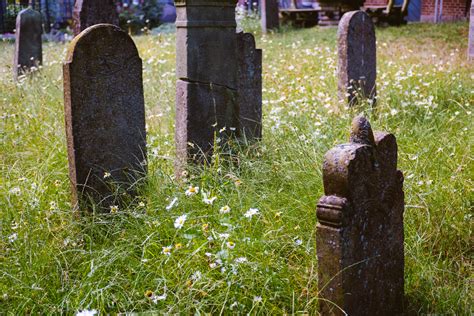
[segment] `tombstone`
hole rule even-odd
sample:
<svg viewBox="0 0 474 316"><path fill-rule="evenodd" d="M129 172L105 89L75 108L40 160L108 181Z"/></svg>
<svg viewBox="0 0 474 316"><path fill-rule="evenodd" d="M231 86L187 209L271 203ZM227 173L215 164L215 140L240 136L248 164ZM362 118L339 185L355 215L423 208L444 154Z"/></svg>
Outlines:
<svg viewBox="0 0 474 316"><path fill-rule="evenodd" d="M317 246L320 304L321 315L397 315L403 313L404 279L404 241L403 218L404 206L403 175L397 168L397 143L394 135L383 132L373 132L369 123L364 117L357 117L353 120L350 143L335 147L326 154L323 170L324 194L317 205Z"/></svg>
<svg viewBox="0 0 474 316"><path fill-rule="evenodd" d="M261 12L261 17L262 33L266 33L270 30L275 30L279 28L279 8L277 0L260 0Z"/></svg>
<svg viewBox="0 0 474 316"><path fill-rule="evenodd" d="M179 0L175 2L177 14L176 70L177 74L176 101L176 130L175 137L177 149L176 174L180 174L188 160L195 161L205 161L212 151L215 134L224 141L232 130L238 127L237 88L237 73L238 69L236 53L237 51L235 11L235 0Z"/></svg>
<svg viewBox="0 0 474 316"><path fill-rule="evenodd" d="M474 1L471 1L470 14L469 33L468 55L468 60L472 61L473 59L474 61Z"/></svg>
<svg viewBox="0 0 474 316"><path fill-rule="evenodd" d="M376 90L376 45L375 30L371 19L368 14L362 11L352 11L343 15L338 28L338 80L339 96L341 100L347 100L350 106L354 105L361 99L367 98L371 100L375 100Z"/></svg>
<svg viewBox="0 0 474 316"><path fill-rule="evenodd" d="M108 210L111 205L120 205L122 198L135 195L136 181L146 173L146 138L144 101L142 77L142 63L133 40L118 27L108 24L99 24L88 28L76 37L69 48L63 70L64 76L65 114L70 178L72 185L74 207L79 203L80 208L90 210L94 205L98 205L100 210ZM118 191L121 197L115 196Z"/></svg>
<svg viewBox="0 0 474 316"><path fill-rule="evenodd" d="M247 140L261 139L262 135L262 49L256 49L255 39L253 35L248 33L238 33L237 40L238 76L238 102L239 112L240 134Z"/></svg>
<svg viewBox="0 0 474 316"><path fill-rule="evenodd" d="M117 12L116 1L112 0L76 0L73 11L74 28L74 35L77 36L81 32L87 28L93 25L103 23L107 23L119 26L119 17Z"/></svg>
<svg viewBox="0 0 474 316"><path fill-rule="evenodd" d="M30 71L33 67L37 67L42 64L42 19L40 13L30 8L28 8L21 11L18 15L16 21L16 34L14 62L14 76L15 80L21 75Z"/></svg>

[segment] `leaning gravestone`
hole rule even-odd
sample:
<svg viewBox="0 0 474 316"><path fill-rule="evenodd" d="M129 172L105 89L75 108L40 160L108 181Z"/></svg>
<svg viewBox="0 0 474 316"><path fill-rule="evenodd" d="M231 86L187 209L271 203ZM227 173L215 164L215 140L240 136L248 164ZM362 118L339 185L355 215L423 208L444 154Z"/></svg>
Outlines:
<svg viewBox="0 0 474 316"><path fill-rule="evenodd" d="M176 175L180 174L188 160L203 161L212 151L215 134L225 139L230 131L238 127L237 90L237 73L238 69L236 53L236 37L235 0L179 0L175 2L177 13L177 19L176 23L177 31L176 54L177 67L176 108L176 131L175 135L177 150Z"/></svg>
<svg viewBox="0 0 474 316"><path fill-rule="evenodd" d="M474 1L471 1L470 14L469 34L468 51L468 60L474 60Z"/></svg>
<svg viewBox="0 0 474 316"><path fill-rule="evenodd" d="M79 204L84 209L91 209L91 203L98 205L103 211L113 205L120 205L120 200L114 193L126 191L133 196L137 179L146 172L146 139L144 102L142 78L142 63L133 40L118 27L108 24L99 24L88 28L73 40L69 48L64 69L64 83L66 127L70 176L73 189L73 205Z"/></svg>
<svg viewBox="0 0 474 316"><path fill-rule="evenodd" d="M397 315L403 313L404 277L404 239L403 218L404 206L403 175L397 168L397 143L394 135L382 132L373 133L369 123L364 117L356 117L353 122L350 143L336 147L326 154L323 171L324 190L325 194L318 203L317 247L320 301L320 312L324 315Z"/></svg>
<svg viewBox="0 0 474 316"><path fill-rule="evenodd" d="M253 35L248 33L238 33L237 40L238 76L238 99L239 113L240 133L246 140L260 139L262 136L262 49L256 49L255 39Z"/></svg>
<svg viewBox="0 0 474 316"><path fill-rule="evenodd" d="M74 27L74 35L76 36L85 29L93 25L103 23L107 23L119 26L119 17L117 12L116 1L112 0L76 0L74 7L73 13Z"/></svg>
<svg viewBox="0 0 474 316"><path fill-rule="evenodd" d="M279 28L279 8L277 0L260 0L261 12L261 17L262 33L266 33L270 30L274 30Z"/></svg>
<svg viewBox="0 0 474 316"><path fill-rule="evenodd" d="M16 21L16 36L14 62L14 77L16 80L19 76L28 72L34 67L36 67L42 64L42 19L40 13L30 8L28 8L21 11L18 15Z"/></svg>
<svg viewBox="0 0 474 316"><path fill-rule="evenodd" d="M374 101L376 93L376 42L374 25L368 14L362 11L352 11L343 15L338 28L338 81L339 95L341 100L348 100L349 105L355 105L359 99L367 98Z"/></svg>

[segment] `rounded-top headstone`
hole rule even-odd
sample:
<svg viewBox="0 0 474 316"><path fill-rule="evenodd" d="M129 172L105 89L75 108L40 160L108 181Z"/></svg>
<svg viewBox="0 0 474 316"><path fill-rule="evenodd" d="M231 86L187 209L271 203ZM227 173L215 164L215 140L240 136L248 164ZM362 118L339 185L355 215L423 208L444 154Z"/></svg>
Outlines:
<svg viewBox="0 0 474 316"><path fill-rule="evenodd" d="M16 21L16 36L14 62L14 74L15 80L20 75L28 71L32 68L42 64L42 18L40 13L30 8L28 8L21 11L18 15Z"/></svg>
<svg viewBox="0 0 474 316"><path fill-rule="evenodd" d="M343 15L338 28L338 83L340 98L345 100L348 93L348 102L351 106L358 98L368 98L373 99L376 92L376 41L374 25L369 15L362 11L352 11Z"/></svg>
<svg viewBox="0 0 474 316"><path fill-rule="evenodd" d="M112 0L76 0L74 7L73 13L74 27L74 33L76 36L81 32L87 28L93 25L104 23L119 25L119 17L117 12L116 1Z"/></svg>
<svg viewBox="0 0 474 316"><path fill-rule="evenodd" d="M71 182L73 186L73 202L82 202L89 199L105 208L119 203L114 195L118 185L133 194L131 187L146 169L146 139L144 102L142 78L142 62L132 39L118 27L108 24L99 24L88 28L77 36L70 45L64 67L64 84L66 125Z"/></svg>

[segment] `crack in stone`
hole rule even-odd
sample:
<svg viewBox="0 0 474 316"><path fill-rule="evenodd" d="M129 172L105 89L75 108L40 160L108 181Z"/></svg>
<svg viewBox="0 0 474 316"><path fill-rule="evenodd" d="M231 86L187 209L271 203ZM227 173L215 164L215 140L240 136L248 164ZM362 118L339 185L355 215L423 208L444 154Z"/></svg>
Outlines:
<svg viewBox="0 0 474 316"><path fill-rule="evenodd" d="M230 90L235 91L239 90L236 88L232 88L226 85L210 82L201 81L197 80L193 80L188 78L181 78L183 77L177 79L182 81L190 83L194 83L206 85L211 86L223 87Z"/></svg>

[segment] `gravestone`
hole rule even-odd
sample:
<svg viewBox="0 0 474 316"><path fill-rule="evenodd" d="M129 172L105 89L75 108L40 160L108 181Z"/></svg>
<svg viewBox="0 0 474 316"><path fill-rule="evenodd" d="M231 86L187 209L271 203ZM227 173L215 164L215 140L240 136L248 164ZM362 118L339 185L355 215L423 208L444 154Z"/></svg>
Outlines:
<svg viewBox="0 0 474 316"><path fill-rule="evenodd" d="M274 30L279 28L279 6L277 0L260 0L261 12L261 17L262 33L266 33L270 30Z"/></svg>
<svg viewBox="0 0 474 316"><path fill-rule="evenodd" d="M238 99L239 113L240 133L246 140L260 139L262 136L262 49L256 49L255 39L253 35L248 33L237 33L238 81Z"/></svg>
<svg viewBox="0 0 474 316"><path fill-rule="evenodd" d="M317 207L317 245L320 303L320 312L324 315L344 315L340 308L348 315L397 315L403 313L404 277L404 241L403 218L404 206L403 175L397 168L397 143L394 135L383 132L373 132L369 123L364 117L357 117L353 120L350 143L335 147L326 154L323 169L324 195L320 200Z"/></svg>
<svg viewBox="0 0 474 316"><path fill-rule="evenodd" d="M103 23L107 23L119 26L119 17L117 12L116 1L112 0L76 0L73 11L74 29L74 35L77 36L81 32L87 28L93 25Z"/></svg>
<svg viewBox="0 0 474 316"><path fill-rule="evenodd" d="M37 67L42 64L42 19L40 13L30 8L28 8L21 11L18 15L16 21L16 31L14 63L14 76L15 80L21 75L31 71L32 67Z"/></svg>
<svg viewBox="0 0 474 316"><path fill-rule="evenodd" d="M114 205L120 205L124 192L126 196L134 196L136 182L146 171L146 139L144 102L142 76L142 63L133 40L118 27L108 24L99 24L88 28L73 40L69 48L63 70L64 74L65 114L70 178L73 192L73 206L78 204L83 209L91 209L91 202L98 205L103 211ZM114 195L120 191L120 197Z"/></svg>
<svg viewBox="0 0 474 316"><path fill-rule="evenodd" d="M215 135L224 140L229 137L232 130L238 127L237 89L237 42L234 0L179 0L175 2L177 14L176 70L177 74L176 101L176 130L175 137L177 149L176 174L180 174L188 160L197 161L204 161L212 151Z"/></svg>
<svg viewBox="0 0 474 316"><path fill-rule="evenodd" d="M468 60L474 60L474 1L471 1L470 14L469 32L468 51Z"/></svg>
<svg viewBox="0 0 474 316"><path fill-rule="evenodd" d="M368 14L362 11L352 11L343 15L338 28L338 81L339 95L341 100L347 100L350 106L356 104L358 100L366 98L374 100L376 93L376 42L374 25Z"/></svg>

